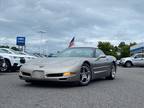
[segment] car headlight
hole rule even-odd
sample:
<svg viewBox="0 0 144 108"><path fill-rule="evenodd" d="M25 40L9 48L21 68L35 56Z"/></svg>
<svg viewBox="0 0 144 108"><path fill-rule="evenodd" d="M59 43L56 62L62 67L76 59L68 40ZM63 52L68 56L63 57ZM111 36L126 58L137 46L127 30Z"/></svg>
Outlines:
<svg viewBox="0 0 144 108"><path fill-rule="evenodd" d="M125 58L124 60L122 57L121 62L125 62Z"/></svg>
<svg viewBox="0 0 144 108"><path fill-rule="evenodd" d="M75 72L65 72L64 71L63 76L72 76L76 74Z"/></svg>

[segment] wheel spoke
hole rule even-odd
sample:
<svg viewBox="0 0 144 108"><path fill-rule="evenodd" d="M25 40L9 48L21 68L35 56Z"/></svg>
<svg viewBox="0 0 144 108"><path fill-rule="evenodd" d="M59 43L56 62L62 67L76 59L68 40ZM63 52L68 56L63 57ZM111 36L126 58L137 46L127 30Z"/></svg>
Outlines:
<svg viewBox="0 0 144 108"><path fill-rule="evenodd" d="M112 69L112 77L114 78L116 74L115 70L115 66L113 66Z"/></svg>
<svg viewBox="0 0 144 108"><path fill-rule="evenodd" d="M88 67L86 66L82 66L82 67L80 75L80 81L83 83L87 83L90 79L90 71Z"/></svg>

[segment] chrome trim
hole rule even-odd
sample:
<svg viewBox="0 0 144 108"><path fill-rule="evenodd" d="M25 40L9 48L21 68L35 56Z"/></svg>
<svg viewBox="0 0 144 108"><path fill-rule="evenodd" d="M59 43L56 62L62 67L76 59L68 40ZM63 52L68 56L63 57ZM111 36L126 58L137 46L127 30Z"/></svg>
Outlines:
<svg viewBox="0 0 144 108"><path fill-rule="evenodd" d="M99 73L106 72L108 70L104 70L100 71L94 71L94 74Z"/></svg>
<svg viewBox="0 0 144 108"><path fill-rule="evenodd" d="M93 67L93 69L97 69L107 67L111 67L109 66L101 66L99 67Z"/></svg>

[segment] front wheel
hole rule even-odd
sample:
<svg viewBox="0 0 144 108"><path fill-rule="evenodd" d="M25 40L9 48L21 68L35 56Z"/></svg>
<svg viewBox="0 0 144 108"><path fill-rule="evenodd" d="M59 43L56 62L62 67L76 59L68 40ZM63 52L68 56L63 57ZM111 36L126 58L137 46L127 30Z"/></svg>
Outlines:
<svg viewBox="0 0 144 108"><path fill-rule="evenodd" d="M111 68L111 70L110 75L106 78L112 80L116 78L116 66L113 64Z"/></svg>
<svg viewBox="0 0 144 108"><path fill-rule="evenodd" d="M128 61L125 63L126 68L127 67L131 67L132 65L132 63Z"/></svg>
<svg viewBox="0 0 144 108"><path fill-rule="evenodd" d="M79 80L80 85L84 86L89 84L91 79L91 70L89 65L87 64L83 64L81 68L80 75L80 82Z"/></svg>
<svg viewBox="0 0 144 108"><path fill-rule="evenodd" d="M26 80L24 81L29 84L34 84L38 83L38 81Z"/></svg>
<svg viewBox="0 0 144 108"><path fill-rule="evenodd" d="M8 60L4 60L6 61L3 63L2 69L1 67L1 72L9 72L11 67L11 65L9 61Z"/></svg>

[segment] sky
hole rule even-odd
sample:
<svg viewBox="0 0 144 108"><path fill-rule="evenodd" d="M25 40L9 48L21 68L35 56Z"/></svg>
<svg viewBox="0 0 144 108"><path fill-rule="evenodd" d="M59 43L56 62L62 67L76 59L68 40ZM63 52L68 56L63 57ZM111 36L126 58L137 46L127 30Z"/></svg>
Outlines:
<svg viewBox="0 0 144 108"><path fill-rule="evenodd" d="M99 41L108 41L117 46L121 41L130 42L143 42L144 32L144 0L0 0L0 45L7 45L14 46L16 42L16 36L26 36L26 46L27 50L34 51L45 50L45 52L51 52L64 49L68 47L69 41L75 36L75 46L89 46L96 47ZM44 33L40 33L41 30Z"/></svg>

